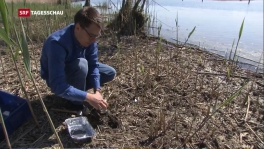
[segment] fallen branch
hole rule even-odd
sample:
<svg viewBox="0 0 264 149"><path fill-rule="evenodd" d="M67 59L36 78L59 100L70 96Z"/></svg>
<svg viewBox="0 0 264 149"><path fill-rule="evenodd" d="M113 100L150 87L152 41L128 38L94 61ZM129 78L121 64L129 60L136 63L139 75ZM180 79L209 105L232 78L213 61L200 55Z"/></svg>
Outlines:
<svg viewBox="0 0 264 149"><path fill-rule="evenodd" d="M74 114L78 114L78 112L76 111L65 110L63 109L57 109L53 108L50 110L54 111L67 113Z"/></svg>
<svg viewBox="0 0 264 149"><path fill-rule="evenodd" d="M202 74L211 75L226 76L228 75L226 74L220 74L216 73L202 72L198 72L198 74ZM250 79L248 77L244 76L232 75L231 73L230 77L241 78L246 79Z"/></svg>
<svg viewBox="0 0 264 149"><path fill-rule="evenodd" d="M40 137L34 142L33 142L31 146L34 147L32 146L37 147L35 146L36 144L36 143L40 141L46 134L47 133L44 134Z"/></svg>
<svg viewBox="0 0 264 149"><path fill-rule="evenodd" d="M259 137L252 129L247 123L245 123L247 126L252 132L259 140L263 145L264 143L263 142Z"/></svg>

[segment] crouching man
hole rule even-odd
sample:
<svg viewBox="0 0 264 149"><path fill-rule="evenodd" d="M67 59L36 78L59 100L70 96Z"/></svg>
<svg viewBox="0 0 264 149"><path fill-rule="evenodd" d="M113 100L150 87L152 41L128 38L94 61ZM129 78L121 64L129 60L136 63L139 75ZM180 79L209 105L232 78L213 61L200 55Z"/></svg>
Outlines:
<svg viewBox="0 0 264 149"><path fill-rule="evenodd" d="M98 62L98 54L97 39L99 38L102 27L101 17L98 11L92 7L84 7L75 14L73 23L51 34L44 43L42 50L40 62L41 68L41 76L46 82L48 86L54 94L68 100L74 105L87 105L99 110L105 110L108 105L101 95L100 91L103 84L114 79L116 73L115 69L105 64ZM94 89L94 95L86 92L90 89Z"/></svg>

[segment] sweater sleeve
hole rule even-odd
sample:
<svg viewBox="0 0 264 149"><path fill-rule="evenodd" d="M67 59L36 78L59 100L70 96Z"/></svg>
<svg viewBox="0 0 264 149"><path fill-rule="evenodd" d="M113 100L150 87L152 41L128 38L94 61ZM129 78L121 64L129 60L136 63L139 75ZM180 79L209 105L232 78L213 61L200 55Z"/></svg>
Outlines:
<svg viewBox="0 0 264 149"><path fill-rule="evenodd" d="M50 87L52 91L53 92L57 95L66 99L73 101L79 101L81 102L85 100L87 92L86 94L86 92L73 87L73 86L70 85L65 81L66 75L64 71L65 65L66 52L64 49L60 44L55 41L51 41L47 51L48 60L49 80Z"/></svg>
<svg viewBox="0 0 264 149"><path fill-rule="evenodd" d="M86 58L88 62L89 72L89 74L87 74L91 77L89 77L89 81L93 83L94 90L95 89L100 88L100 76L99 72L98 57L98 47L96 42L92 44L91 44L87 50L89 50L90 51L88 55L86 55Z"/></svg>

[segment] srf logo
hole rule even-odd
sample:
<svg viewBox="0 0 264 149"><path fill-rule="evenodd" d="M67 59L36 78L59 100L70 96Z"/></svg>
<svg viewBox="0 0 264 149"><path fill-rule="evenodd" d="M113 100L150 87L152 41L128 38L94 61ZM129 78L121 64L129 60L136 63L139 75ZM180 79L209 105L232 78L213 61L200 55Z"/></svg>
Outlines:
<svg viewBox="0 0 264 149"><path fill-rule="evenodd" d="M28 8L21 8L23 9L18 9L18 17L30 17L30 9Z"/></svg>

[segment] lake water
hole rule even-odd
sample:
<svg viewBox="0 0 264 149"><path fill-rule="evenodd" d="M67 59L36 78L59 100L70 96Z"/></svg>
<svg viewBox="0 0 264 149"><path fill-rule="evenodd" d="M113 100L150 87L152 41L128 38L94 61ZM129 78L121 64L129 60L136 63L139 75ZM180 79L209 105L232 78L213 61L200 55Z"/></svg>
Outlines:
<svg viewBox="0 0 264 149"><path fill-rule="evenodd" d="M243 32L238 47L238 55L247 59L239 59L240 61L256 65L258 65L254 62L259 62L262 57L261 63L263 63L263 54L262 56L263 48L263 0L259 0L251 1L248 6L248 1L209 1L204 0L203 2L199 0L155 0L155 2L150 0L151 7L149 7L149 12L157 17L156 27L162 24L162 28L161 33L162 37L170 41L175 42L176 36L176 25L175 21L178 12L178 31L179 41L184 42L193 28L196 27L194 32L188 41L188 43L200 46L212 52L228 57L232 46L233 41L235 38L235 47L237 42L241 24L244 18L245 19ZM106 0L91 0L92 5L97 5L104 2L107 2L111 4L111 2ZM119 8L122 0L110 0ZM77 2L83 4L85 2ZM115 8L112 4L111 8ZM155 30L152 34L156 34Z"/></svg>

